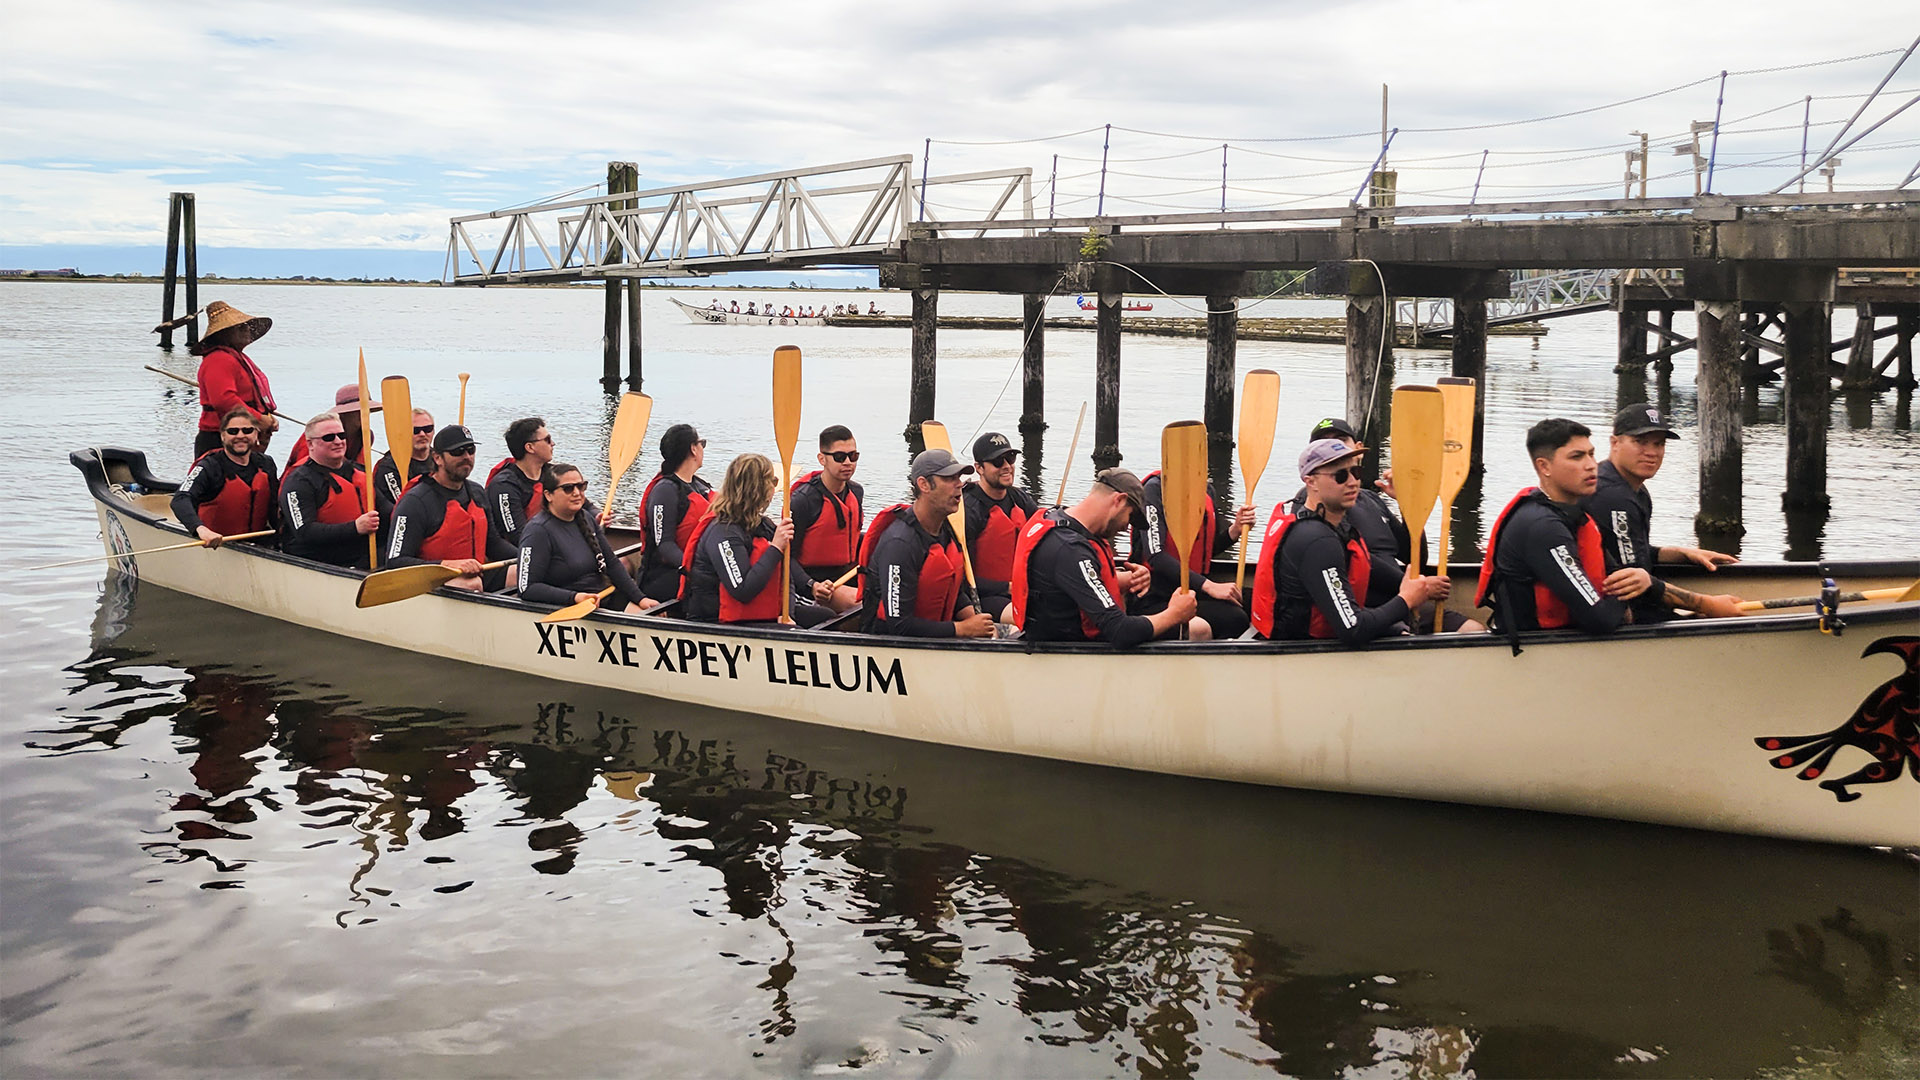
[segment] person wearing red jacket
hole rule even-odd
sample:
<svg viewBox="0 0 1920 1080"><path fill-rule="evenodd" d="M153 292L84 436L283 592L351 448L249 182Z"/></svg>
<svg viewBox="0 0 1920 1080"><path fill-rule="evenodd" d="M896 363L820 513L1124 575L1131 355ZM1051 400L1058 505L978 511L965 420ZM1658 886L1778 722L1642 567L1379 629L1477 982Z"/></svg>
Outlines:
<svg viewBox="0 0 1920 1080"><path fill-rule="evenodd" d="M207 325L200 341L189 350L202 358L197 376L201 409L194 449L195 459L222 447L221 431L222 417L234 406L245 405L255 416L259 431L256 445L263 451L279 425L273 414L275 404L267 377L243 350L266 334L273 322L267 317L252 317L222 301L212 301L206 308Z"/></svg>

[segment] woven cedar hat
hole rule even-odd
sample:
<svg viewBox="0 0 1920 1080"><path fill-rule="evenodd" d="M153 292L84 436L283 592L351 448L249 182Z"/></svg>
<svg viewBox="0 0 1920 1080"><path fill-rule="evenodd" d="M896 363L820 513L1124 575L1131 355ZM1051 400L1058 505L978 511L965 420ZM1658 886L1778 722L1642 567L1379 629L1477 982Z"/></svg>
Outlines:
<svg viewBox="0 0 1920 1080"><path fill-rule="evenodd" d="M202 338L209 338L221 331L245 324L254 340L261 339L270 329L273 321L267 317L252 317L223 301L211 301L205 310L207 322L202 334Z"/></svg>

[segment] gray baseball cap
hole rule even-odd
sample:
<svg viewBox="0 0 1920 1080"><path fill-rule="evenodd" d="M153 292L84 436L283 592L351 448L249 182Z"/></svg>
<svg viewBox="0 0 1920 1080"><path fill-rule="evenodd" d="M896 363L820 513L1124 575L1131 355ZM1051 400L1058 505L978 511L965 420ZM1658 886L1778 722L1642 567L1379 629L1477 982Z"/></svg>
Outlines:
<svg viewBox="0 0 1920 1080"><path fill-rule="evenodd" d="M910 468L910 480L933 477L949 477L974 473L974 466L958 461L949 450L935 448L924 450L913 458Z"/></svg>
<svg viewBox="0 0 1920 1080"><path fill-rule="evenodd" d="M1300 479L1304 480L1315 471L1348 458L1356 458L1364 453L1365 447L1350 448L1339 438L1325 438L1310 442L1301 454L1298 462Z"/></svg>
<svg viewBox="0 0 1920 1080"><path fill-rule="evenodd" d="M1103 485L1125 496L1135 505L1136 509L1144 509L1145 495L1143 483L1135 474L1126 469L1116 467L1103 470L1095 475L1095 482Z"/></svg>

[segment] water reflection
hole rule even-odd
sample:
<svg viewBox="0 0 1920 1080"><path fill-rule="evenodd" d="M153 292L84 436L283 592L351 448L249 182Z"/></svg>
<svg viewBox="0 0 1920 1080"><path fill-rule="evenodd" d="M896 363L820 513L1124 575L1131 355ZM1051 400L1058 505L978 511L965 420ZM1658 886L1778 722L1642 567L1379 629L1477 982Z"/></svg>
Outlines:
<svg viewBox="0 0 1920 1080"><path fill-rule="evenodd" d="M579 950L545 962L580 965L608 943L590 927L618 909L575 899L606 890L658 912L687 907L714 929L669 944L688 1016L727 1016L712 1036L767 1048L787 1062L869 1060L822 1035L822 1016L871 1010L875 986L895 1023L988 1069L1186 1077L1236 1060L1290 1075L1612 1075L1742 1073L1790 1061L1795 1047L1846 1048L1874 1013L1915 992L1914 867L1868 853L1548 816L1197 783L884 740L402 657L149 588L105 605L92 654L71 667L73 708L34 740L44 754L114 753L145 724L170 726L178 762L156 762L151 794L167 838L143 838L169 880L304 907L345 933L399 921L410 935L463 937L529 933L523 919L571 921ZM528 879L560 887L530 909L499 899ZM516 959L475 953L460 961L517 977ZM749 1003L727 988L739 967L751 968ZM356 682L384 688L380 706L340 688ZM216 947L240 951L272 946L239 939Z"/></svg>

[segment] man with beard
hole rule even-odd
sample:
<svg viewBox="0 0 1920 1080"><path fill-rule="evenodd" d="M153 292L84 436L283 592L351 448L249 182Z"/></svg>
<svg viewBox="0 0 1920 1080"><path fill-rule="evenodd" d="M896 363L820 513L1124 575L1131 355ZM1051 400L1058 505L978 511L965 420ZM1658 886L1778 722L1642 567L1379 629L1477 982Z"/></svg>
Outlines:
<svg viewBox="0 0 1920 1080"><path fill-rule="evenodd" d="M366 506L363 482L365 470L347 458L347 435L339 414L324 412L310 420L304 433L308 456L287 472L280 489L281 549L285 553L335 565L367 569L368 550L364 536L379 529L380 515Z"/></svg>
<svg viewBox="0 0 1920 1080"><path fill-rule="evenodd" d="M247 405L234 405L220 418L221 448L202 455L194 464L170 504L176 519L210 548L217 548L225 536L273 528L277 525L276 470L271 458L254 450L260 421Z"/></svg>
<svg viewBox="0 0 1920 1080"><path fill-rule="evenodd" d="M515 586L517 548L488 529L484 489L469 479L475 463L476 441L467 427L458 424L445 426L434 436L431 446L432 472L418 484L412 484L397 503L384 565L393 567L437 563L462 574L446 584L462 589L495 591ZM481 563L508 560L510 565L482 576Z"/></svg>
<svg viewBox="0 0 1920 1080"><path fill-rule="evenodd" d="M1121 599L1123 591L1143 594L1150 584L1150 572L1144 565L1126 564L1124 577L1115 567L1111 538L1138 520L1144 520L1145 491L1141 480L1128 470L1113 468L1098 473L1088 495L1071 508L1053 508L1028 522L1016 549L1006 618L1034 641L1102 642L1122 648L1143 644L1186 622L1198 641L1211 635L1203 619L1197 618L1197 598L1191 590L1173 593L1164 609L1151 615L1128 615Z"/></svg>

